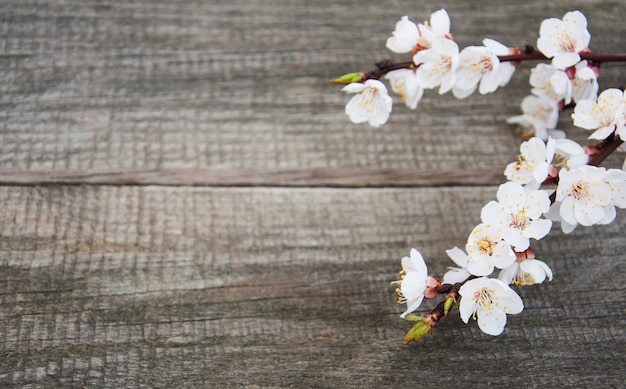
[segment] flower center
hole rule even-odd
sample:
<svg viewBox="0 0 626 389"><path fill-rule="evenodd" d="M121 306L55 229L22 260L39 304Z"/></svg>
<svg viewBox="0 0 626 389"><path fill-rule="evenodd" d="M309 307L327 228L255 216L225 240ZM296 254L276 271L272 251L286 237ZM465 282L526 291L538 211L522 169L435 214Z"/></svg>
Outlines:
<svg viewBox="0 0 626 389"><path fill-rule="evenodd" d="M405 82L404 82L397 79L392 81L392 86L394 91L400 95L403 102L407 103L408 97L406 91Z"/></svg>
<svg viewBox="0 0 626 389"><path fill-rule="evenodd" d="M559 154L555 153L553 157L553 161L552 163L555 167L559 168L564 167L568 170L569 170L568 159L566 156Z"/></svg>
<svg viewBox="0 0 626 389"><path fill-rule="evenodd" d="M524 156L526 155L519 155L518 160L514 166L514 169L519 172L520 170L531 171L533 170L533 166L532 161L530 161Z"/></svg>
<svg viewBox="0 0 626 389"><path fill-rule="evenodd" d="M493 65L490 58L488 57L481 57L479 61L475 62L473 65L472 70L479 73L484 74L492 70L493 69Z"/></svg>
<svg viewBox="0 0 626 389"><path fill-rule="evenodd" d="M452 60L451 56L447 55L442 55L440 61L436 63L436 66L434 66L434 71L435 71L437 75L441 75L445 73L451 69L452 65Z"/></svg>
<svg viewBox="0 0 626 389"><path fill-rule="evenodd" d="M362 98L359 104L362 107L368 112L370 112L373 110L375 101L378 91L378 90L374 88L368 87L362 93Z"/></svg>
<svg viewBox="0 0 626 389"><path fill-rule="evenodd" d="M597 105L592 108L592 114L600 123L600 127L605 127L614 126L615 118L614 113L609 110L606 106L602 105Z"/></svg>
<svg viewBox="0 0 626 389"><path fill-rule="evenodd" d="M476 319L476 315L478 307L480 307L480 310L485 313L499 309L499 302L497 296L494 299L495 289L489 289L486 287L484 287L477 291L476 291L472 299L477 305L474 311L474 319Z"/></svg>
<svg viewBox="0 0 626 389"><path fill-rule="evenodd" d="M496 242L492 241L487 238L484 239L479 241L478 240L477 244L482 255L483 254L492 255L493 253L494 247L496 246Z"/></svg>
<svg viewBox="0 0 626 389"><path fill-rule="evenodd" d="M567 31L562 31L559 35L559 39L558 37L560 47L562 52L575 52L575 46L576 42L573 38L571 32Z"/></svg>
<svg viewBox="0 0 626 389"><path fill-rule="evenodd" d="M530 222L530 220L526 214L526 210L524 208L523 210L519 210L516 214L511 215L510 223L510 227L516 229L523 230L527 227Z"/></svg>
<svg viewBox="0 0 626 389"><path fill-rule="evenodd" d="M484 287L474 293L474 299L478 305L489 307L492 303L492 295L495 290L491 290L486 287Z"/></svg>
<svg viewBox="0 0 626 389"><path fill-rule="evenodd" d="M573 185L571 190L569 194L578 200L582 200L588 198L590 195L589 190L589 186L586 182L580 181L577 182L577 183Z"/></svg>
<svg viewBox="0 0 626 389"><path fill-rule="evenodd" d="M524 286L531 285L535 284L535 281L532 275L532 274L521 271L521 269L518 269L518 271L512 281L512 284L520 286Z"/></svg>

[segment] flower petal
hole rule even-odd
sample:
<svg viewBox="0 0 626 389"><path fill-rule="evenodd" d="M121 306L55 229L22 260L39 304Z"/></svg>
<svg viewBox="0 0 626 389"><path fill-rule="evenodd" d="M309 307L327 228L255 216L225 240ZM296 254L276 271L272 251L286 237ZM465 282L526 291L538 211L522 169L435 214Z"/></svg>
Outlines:
<svg viewBox="0 0 626 389"><path fill-rule="evenodd" d="M411 269L423 274L425 278L427 274L427 267L423 258L421 254L417 249L413 248L410 250L411 268Z"/></svg>
<svg viewBox="0 0 626 389"><path fill-rule="evenodd" d="M478 259L469 261L467 265L467 271L473 275L480 276L485 276L489 275L494 271L494 267L490 257L485 255L486 256L479 257Z"/></svg>
<svg viewBox="0 0 626 389"><path fill-rule="evenodd" d="M566 196L562 201L559 210L559 214L563 221L571 225L577 225L578 223L574 210L575 203L575 199L570 196Z"/></svg>
<svg viewBox="0 0 626 389"><path fill-rule="evenodd" d="M510 213L503 205L496 201L491 201L482 207L481 214L481 219L483 223L488 223L496 225L501 223L509 217Z"/></svg>
<svg viewBox="0 0 626 389"><path fill-rule="evenodd" d="M444 274L443 279L443 283L450 284L454 284L458 282L462 282L469 278L472 275L464 268L449 268L449 271Z"/></svg>
<svg viewBox="0 0 626 389"><path fill-rule="evenodd" d="M498 279L508 285L509 283L510 285L513 280L517 272L519 267L519 263L518 262L514 262L513 264L506 268L501 270L498 276Z"/></svg>
<svg viewBox="0 0 626 389"><path fill-rule="evenodd" d="M509 266L516 260L516 256L511 247L507 242L501 241L495 247L493 251L493 263L497 268L501 269L505 268Z"/></svg>
<svg viewBox="0 0 626 389"><path fill-rule="evenodd" d="M450 29L450 20L448 15L445 9L441 9L431 14L430 20L430 24L434 33L438 36L442 36L449 33Z"/></svg>
<svg viewBox="0 0 626 389"><path fill-rule="evenodd" d="M541 239L547 235L550 231L552 226L552 221L547 219L540 219L534 221L528 226L524 229L524 235L529 238L532 238L537 240Z"/></svg>
<svg viewBox="0 0 626 389"><path fill-rule="evenodd" d="M459 307L460 315L461 319L467 324L470 318L473 314L476 308L476 304L470 296L463 296L461 300Z"/></svg>
<svg viewBox="0 0 626 389"><path fill-rule="evenodd" d="M503 311L496 309L492 309L486 310L478 308L477 313L477 319L478 325L481 330L487 334L495 336L500 335L503 331L507 320L506 315Z"/></svg>
<svg viewBox="0 0 626 389"><path fill-rule="evenodd" d="M412 21L408 20L408 16L403 16L400 21L397 22L392 37L388 38L386 43L386 47L393 52L398 53L409 53L417 43L419 38L419 32L417 26Z"/></svg>
<svg viewBox="0 0 626 389"><path fill-rule="evenodd" d="M454 248L447 250L446 251L447 255L459 266L461 267L465 267L466 266L468 261L468 257L466 253L462 250L459 248L455 246Z"/></svg>
<svg viewBox="0 0 626 389"><path fill-rule="evenodd" d="M520 263L520 267L521 271L529 275L528 280L528 284L538 284L544 281L546 276L545 272L542 267L535 263L535 260L525 260Z"/></svg>

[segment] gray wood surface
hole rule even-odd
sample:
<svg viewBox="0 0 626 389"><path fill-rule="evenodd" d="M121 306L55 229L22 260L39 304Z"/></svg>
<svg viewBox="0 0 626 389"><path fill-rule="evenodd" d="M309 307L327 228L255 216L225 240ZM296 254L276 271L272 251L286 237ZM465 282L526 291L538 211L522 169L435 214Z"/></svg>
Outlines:
<svg viewBox="0 0 626 389"><path fill-rule="evenodd" d="M451 263L443 251L464 244L485 203L494 198L505 164L516 158L520 140L504 119L518 113L520 100L528 93L529 64L521 67L507 89L462 101L428 92L415 113L397 103L388 125L378 129L350 123L342 110L349 97L327 81L345 72L370 70L378 60L390 57L383 44L402 14L419 22L444 5L452 18L452 32L462 47L491 37L512 45L535 44L540 20L580 8L588 17L594 52L624 52L623 1L449 1L329 1L279 0L257 1L3 1L0 7L0 378L0 387L154 388L193 387L621 387L625 386L626 306L623 287L626 217L622 211L614 223L564 235L557 230L533 247L555 272L554 282L519 290L527 306L522 315L512 316L502 337L490 337L452 315L435 328L435 336L405 347L401 339L411 325L401 320L390 281L396 279L401 259L412 246L422 250L432 274L441 275ZM606 65L601 76L601 87L624 85L624 65ZM607 160L607 166L622 166L623 154Z"/></svg>

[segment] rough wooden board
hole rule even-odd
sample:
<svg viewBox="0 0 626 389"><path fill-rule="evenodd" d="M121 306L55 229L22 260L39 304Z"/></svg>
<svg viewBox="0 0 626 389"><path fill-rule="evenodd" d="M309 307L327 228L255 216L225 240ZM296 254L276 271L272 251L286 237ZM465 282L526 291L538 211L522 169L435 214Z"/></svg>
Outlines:
<svg viewBox="0 0 626 389"><path fill-rule="evenodd" d="M0 181L6 185L71 184L146 185L233 187L238 186L316 187L376 187L421 186L426 187L464 185L484 185L504 181L503 168L469 168L445 170L438 169L426 170L414 169L338 168L330 169L326 168L289 170L245 169L176 169L143 171L131 170L101 172L85 171L56 172L40 171L12 172L0 172Z"/></svg>
<svg viewBox="0 0 626 389"><path fill-rule="evenodd" d="M132 172L164 172L161 183L168 185L167 172L217 170L228 172L301 172L304 176L317 169L331 176L334 169L393 169L423 172L461 170L467 182L486 183L470 169L500 169L515 157L519 140L504 119L518 113L520 100L528 93L528 75L531 65L522 67L506 91L462 101L428 92L416 113L405 108L397 101L389 125L379 129L349 123L342 110L349 97L326 81L346 72L371 70L374 62L391 56L384 44L398 18L406 14L418 22L443 5L439 2L389 1L275 1L184 2L154 1L115 3L97 1L35 2L5 1L0 19L2 33L0 63L2 74L0 109L0 171L28 184L34 175L44 175L39 183L56 182L59 175L79 176L86 172L101 177ZM445 3L452 20L452 31L461 45L478 44L486 35L517 46L535 42L542 18L560 17L568 10L580 8L588 15L594 51L622 50L624 3L619 1L534 1L458 2ZM624 75L623 67L607 66L601 77L605 86L621 85ZM270 185L276 184L271 176L258 175Z"/></svg>
<svg viewBox="0 0 626 389"><path fill-rule="evenodd" d="M558 387L623 386L625 333L624 276L624 215L614 225L557 235L536 247L558 277L550 284L521 290L528 306L522 315L511 319L504 336L493 339L452 317L442 324L435 337L415 346L401 347L401 337L409 326L401 320L389 281L396 277L400 258L414 245L424 252L432 272L440 275L450 263L442 251L465 241L483 203L492 198L496 187L415 189L314 189L309 186L420 186L499 183L501 168L515 156L519 141L503 123L528 92L528 67L522 69L505 92L465 101L429 94L416 114L396 104L389 126L379 129L349 124L341 109L348 98L326 80L348 71L369 69L373 62L388 56L383 43L401 14L419 21L443 5L451 13L453 34L462 45L476 44L486 35L516 46L534 42L540 20L579 7L589 18L593 51L623 49L624 1L452 1L330 1L278 0L101 2L5 0L0 17L0 183L17 186L0 188L0 387L332 387L539 386ZM602 73L603 86L623 85L624 68L607 66ZM301 186L309 188L184 188L188 185ZM180 185L176 188L119 185Z"/></svg>
<svg viewBox="0 0 626 389"><path fill-rule="evenodd" d="M521 315L510 318L505 334L499 337L484 336L474 324L463 325L456 313L441 324L434 337L405 348L400 341L409 324L401 320L390 281L396 279L400 259L413 245L423 251L432 274L440 274L451 264L443 250L464 242L483 204L494 196L494 188L342 189L188 188L87 186L1 187L0 191L0 299L1 336L0 383L19 386L72 387L198 387L308 387L455 386L566 386L621 385L624 379L625 311L623 280L626 218L622 214L612 226L580 230L564 237L559 231L536 247L540 257L551 265L557 278L551 283L521 289L527 307Z"/></svg>

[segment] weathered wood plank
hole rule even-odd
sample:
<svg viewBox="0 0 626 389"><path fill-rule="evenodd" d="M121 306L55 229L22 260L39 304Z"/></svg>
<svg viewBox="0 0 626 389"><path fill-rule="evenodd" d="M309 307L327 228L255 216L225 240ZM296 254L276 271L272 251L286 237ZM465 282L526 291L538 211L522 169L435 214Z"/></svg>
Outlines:
<svg viewBox="0 0 626 389"><path fill-rule="evenodd" d="M500 183L502 166L516 156L519 140L504 123L528 92L526 66L506 91L466 101L429 95L415 113L396 105L389 125L379 130L350 124L342 112L347 96L325 81L346 71L367 70L374 61L388 56L383 43L400 16L408 14L417 21L443 5L436 1L358 1L321 1L292 0L208 2L135 1L131 2L5 0L0 15L0 274L0 384L17 387L224 387L549 386L623 386L626 336L623 278L626 220L623 213L613 225L556 235L535 248L558 277L549 284L520 290L527 306L523 315L511 318L505 335L493 339L453 317L442 323L433 338L407 348L400 345L408 325L400 320L390 281L396 278L400 259L413 245L423 250L433 274L441 274L449 264L443 250L464 242L484 203L495 195L495 187L428 187ZM622 50L626 4L619 1L507 1L446 3L456 39L463 45L476 44L486 35L516 46L534 42L540 21L578 7L589 17L593 51ZM603 87L623 84L624 68L609 66L603 69ZM357 189L361 186L427 186L419 189ZM307 188L253 188L249 186L301 186Z"/></svg>
<svg viewBox="0 0 626 389"><path fill-rule="evenodd" d="M494 196L495 188L342 189L206 188L54 186L0 188L0 372L3 385L59 387L164 387L183 386L316 387L399 386L478 386L620 386L624 383L625 306L623 281L626 219L623 214L610 226L578 230L571 235L556 234L535 247L541 258L553 266L555 281L519 290L527 303L523 315L511 317L504 336L484 336L475 325L464 326L455 314L442 323L432 338L406 348L400 342L409 325L401 320L390 281L397 277L399 259L414 245L422 250L433 274L441 274L450 263L443 251L455 245L462 245L477 218L480 206Z"/></svg>
<svg viewBox="0 0 626 389"><path fill-rule="evenodd" d="M316 186L315 169L381 169L422 172L501 168L514 158L519 141L504 118L518 113L521 98L528 93L528 65L522 68L507 91L463 101L429 92L416 113L396 104L390 123L381 130L349 123L342 110L349 97L326 81L344 72L369 70L374 62L390 56L383 44L399 17L406 14L419 21L441 6L440 2L386 1L336 2L279 1L181 2L140 1L127 3L37 1L32 3L21 1L5 1L0 19L2 76L0 113L0 170L19 183L31 182L33 175L43 174L39 183L60 182L58 176L82 176L86 171L115 180L121 172L183 171L185 176L203 170L293 172L296 186L306 177ZM580 8L588 15L594 51L622 50L624 3L612 1L501 2L497 8L491 2L449 3L453 34L461 45L478 44L485 35L513 45L534 44L542 18L562 15L569 9ZM623 84L624 68L607 66L602 79L605 87ZM257 180L267 179L267 185L275 185L274 177L260 174ZM474 179L470 171L460 174Z"/></svg>
<svg viewBox="0 0 626 389"><path fill-rule="evenodd" d="M504 181L503 168L474 168L447 170L441 170L354 168L326 168L291 170L248 169L244 170L209 169L176 169L149 171L109 171L105 172L89 171L50 172L43 171L0 172L0 182L6 185L85 184L199 186L263 186L296 187L394 187L402 186L423 187L462 185L477 186Z"/></svg>

